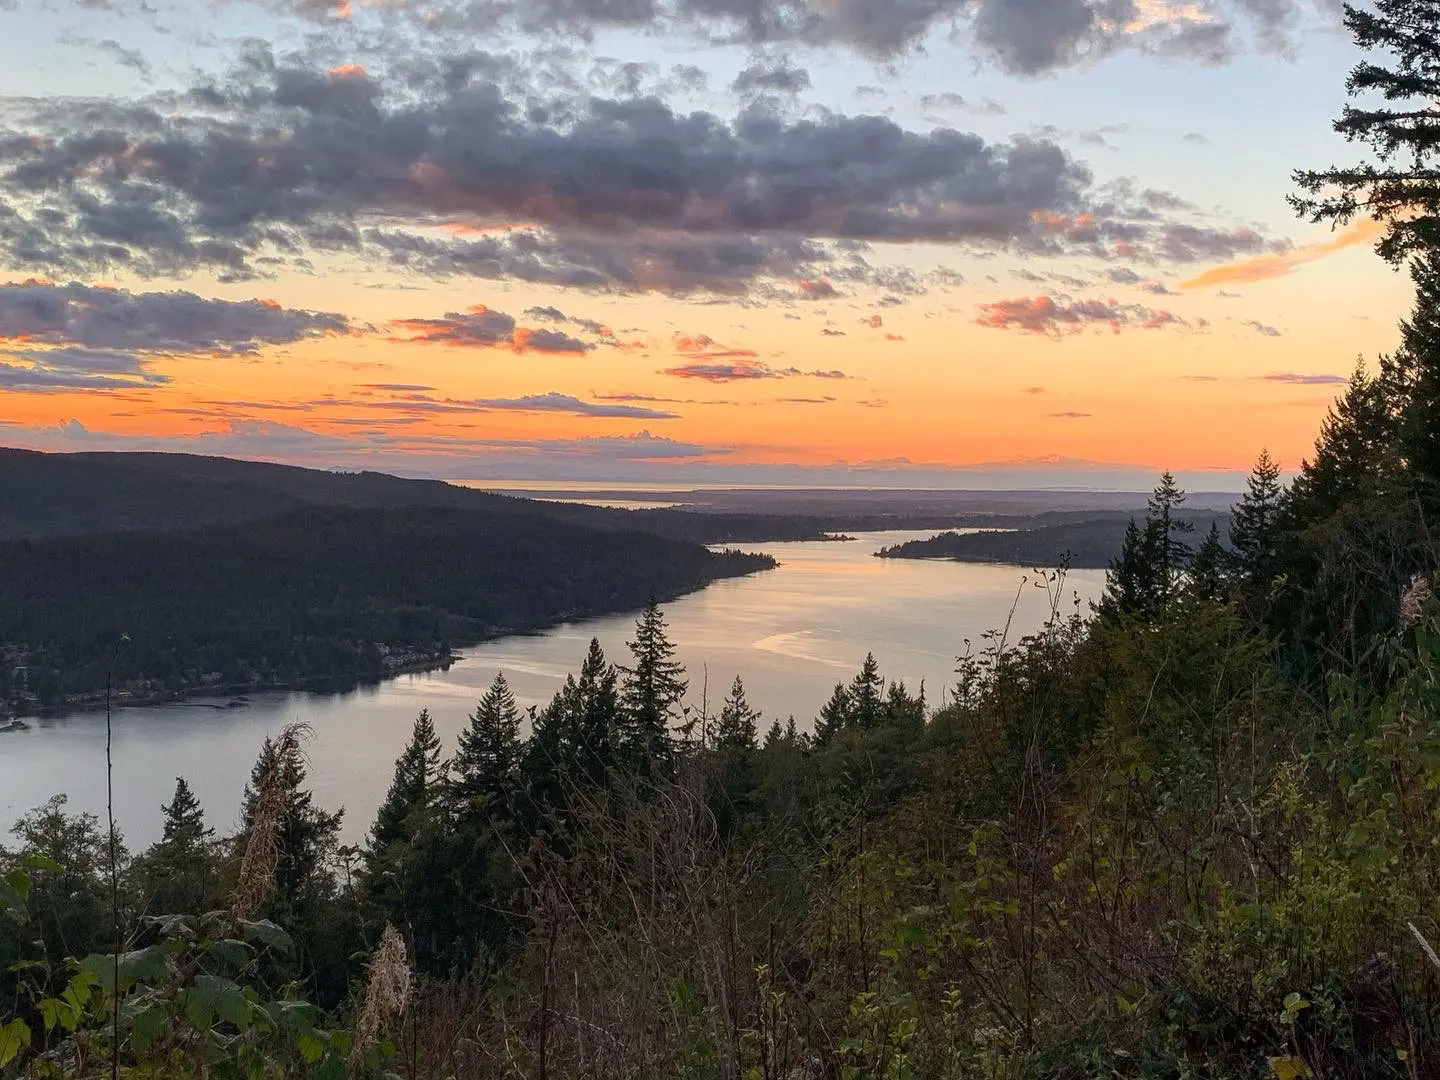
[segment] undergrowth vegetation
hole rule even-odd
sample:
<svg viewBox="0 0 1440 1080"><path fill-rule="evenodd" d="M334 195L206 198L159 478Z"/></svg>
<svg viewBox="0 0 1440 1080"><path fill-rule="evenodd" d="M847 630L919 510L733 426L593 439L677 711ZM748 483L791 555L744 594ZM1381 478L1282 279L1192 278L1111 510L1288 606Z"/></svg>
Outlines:
<svg viewBox="0 0 1440 1080"><path fill-rule="evenodd" d="M1288 488L1263 454L1225 537L1192 535L1175 480L1162 476L1144 520L1132 523L1096 611L1081 610L1059 569L1031 577L1052 599L1046 625L1018 641L1000 629L958 658L955 689L938 702L885 679L873 657L804 725L759 717L737 677L719 710L686 708L687 686L655 604L640 617L626 668L614 667L596 644L547 707L524 713L499 677L449 752L423 712L363 847L340 846L340 814L316 806L307 787L302 731L286 730L261 748L235 837L216 838L185 781L178 782L160 842L133 857L59 797L23 818L0 858L0 1076L607 1078L931 1080L1440 1077L1440 601L1433 593L1440 552L1440 214L1398 172L1303 175L1308 190L1351 192L1307 210L1342 221L1363 207L1392 222L1389 256L1412 258L1419 296L1398 352L1355 376L1326 419L1314 454ZM1349 12L1358 41L1401 53L1400 75L1365 65L1351 84L1437 97L1440 14L1379 0L1373 13ZM1347 112L1341 129L1365 137L1393 114Z"/></svg>

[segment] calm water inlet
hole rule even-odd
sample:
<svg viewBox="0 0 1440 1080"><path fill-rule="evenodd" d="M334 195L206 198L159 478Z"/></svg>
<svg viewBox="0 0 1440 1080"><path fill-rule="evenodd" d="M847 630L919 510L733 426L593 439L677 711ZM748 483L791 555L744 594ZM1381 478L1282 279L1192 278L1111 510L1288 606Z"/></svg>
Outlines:
<svg viewBox="0 0 1440 1080"><path fill-rule="evenodd" d="M665 607L671 637L690 673L690 704L698 707L706 687L713 712L736 674L743 676L750 701L768 720L793 715L807 728L837 681L848 681L872 650L886 675L939 700L950 683L956 655L987 630L1003 626L1016 604L1012 637L1035 629L1050 611L1047 593L1021 581L1036 575L1015 567L873 558L875 550L931 532L864 533L858 541L755 544L778 557L781 567L749 577L718 582ZM581 661L591 636L598 637L610 660L625 662L634 614L563 625L538 635L507 637L462 650L462 659L445 671L411 675L342 694L279 692L254 695L240 708L211 700L117 710L114 727L116 817L133 848L158 838L161 806L171 796L176 776L186 776L204 805L211 824L224 833L237 818L241 793L263 737L296 720L310 725L311 781L320 805L346 808L345 839L360 841L390 781L391 769L419 709L428 707L450 751L470 709L498 670L503 670L522 705L544 704ZM66 793L72 808L103 814L105 802L104 720L98 713L28 721L31 729L0 734L0 835L23 813L57 793ZM1066 601L1097 598L1105 576L1099 571L1070 571Z"/></svg>

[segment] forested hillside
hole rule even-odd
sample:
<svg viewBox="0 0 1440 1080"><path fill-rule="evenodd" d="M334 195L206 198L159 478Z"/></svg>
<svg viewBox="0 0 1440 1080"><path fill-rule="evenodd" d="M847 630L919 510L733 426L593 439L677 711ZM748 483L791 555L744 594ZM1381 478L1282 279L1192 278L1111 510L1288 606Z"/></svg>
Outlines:
<svg viewBox="0 0 1440 1080"><path fill-rule="evenodd" d="M1105 568L1116 558L1123 546L1129 515L1114 513L1060 524L1032 526L1024 522L1018 527L969 533L945 532L923 540L914 540L882 549L875 554L881 558L926 559L948 559L960 561L1004 563L1029 567L1066 565L1076 568ZM1213 523L1222 530L1228 525L1228 515L1207 512L1186 512L1182 519L1203 532Z"/></svg>
<svg viewBox="0 0 1440 1080"><path fill-rule="evenodd" d="M196 689L229 690L374 680L400 669L445 662L453 646L591 615L638 609L653 595L669 599L715 580L774 566L769 556L711 552L702 546L645 534L561 523L518 503L505 515L451 508L365 509L308 508L238 526L169 533L135 532L0 544L0 700L43 706L93 699L104 688L109 667L122 700L165 697Z"/></svg>
<svg viewBox="0 0 1440 1080"><path fill-rule="evenodd" d="M1440 1075L1440 543L1440 200L1433 181L1433 103L1440 93L1440 5L1380 0L1346 18L1360 45L1398 50L1399 70L1363 65L1351 79L1410 109L1348 111L1341 128L1377 150L1384 166L1301 175L1301 209L1324 221L1373 212L1388 228L1381 254L1412 269L1418 296L1395 351L1356 375L1325 418L1313 453L1288 489L1262 453L1225 530L1194 528L1173 475L1160 476L1144 514L1127 524L1097 612L1076 610L1060 570L1038 583L1054 600L1048 624L1018 641L999 629L957 659L957 689L942 701L888 680L871 657L808 718L758 717L738 676L718 709L689 710L660 607L646 607L620 668L594 643L550 703L526 716L498 677L452 747L422 712L363 846L338 846L339 808L316 805L299 728L277 733L259 751L233 836L213 831L236 807L201 807L182 778L164 809L164 839L140 853L57 799L24 817L0 860L0 1076L17 1077L626 1078L908 1080L1427 1080ZM329 578L333 602L364 606L348 583ZM376 564L425 599L425 582Z"/></svg>

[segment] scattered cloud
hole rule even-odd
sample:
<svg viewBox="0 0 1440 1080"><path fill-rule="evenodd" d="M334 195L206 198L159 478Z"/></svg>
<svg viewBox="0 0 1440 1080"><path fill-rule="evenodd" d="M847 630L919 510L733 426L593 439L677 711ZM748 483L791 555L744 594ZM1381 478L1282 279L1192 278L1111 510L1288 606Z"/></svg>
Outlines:
<svg viewBox="0 0 1440 1080"><path fill-rule="evenodd" d="M1286 372L1280 372L1255 377L1264 381L1295 385L1346 385L1349 381L1347 376L1330 374L1313 374Z"/></svg>
<svg viewBox="0 0 1440 1080"><path fill-rule="evenodd" d="M310 339L354 333L358 329L345 316L284 308L272 300L230 301L204 298L189 292L140 292L74 283L62 285L36 280L0 284L0 341L22 341L29 344L74 345L98 349L174 354L243 354L271 345L288 345Z"/></svg>
<svg viewBox="0 0 1440 1080"><path fill-rule="evenodd" d="M65 346L56 348L0 350L0 390L30 393L84 390L130 390L167 384L171 379L150 369L150 359L131 352L75 346Z"/></svg>
<svg viewBox="0 0 1440 1080"><path fill-rule="evenodd" d="M1256 320L1245 320L1244 325L1264 336L1273 337L1282 337L1280 329Z"/></svg>
<svg viewBox="0 0 1440 1080"><path fill-rule="evenodd" d="M1052 418L1067 419L1076 419L1089 418L1093 415L1089 412L1079 411L1061 411L1049 413L1048 416Z"/></svg>
<svg viewBox="0 0 1440 1080"><path fill-rule="evenodd" d="M738 74L731 84L731 90L743 96L750 96L767 93L795 95L810 89L812 84L808 71L791 64L788 58L781 57L770 61L757 61L749 65Z"/></svg>
<svg viewBox="0 0 1440 1080"><path fill-rule="evenodd" d="M1169 311L1150 309L1138 304L1121 304L1114 300L1084 300L1063 303L1047 295L979 304L982 314L975 320L979 325L995 329L1015 329L1023 332L1059 336L1066 333L1077 333L1089 326L1107 326L1117 335L1125 327L1151 329L1185 325L1184 321Z"/></svg>
<svg viewBox="0 0 1440 1080"><path fill-rule="evenodd" d="M581 355L593 349L594 345L557 330L519 327L514 317L481 304L465 312L448 312L442 319L417 318L398 320L391 324L395 330L411 335L395 339L410 343L423 343L468 348L500 348L520 353L533 352L574 355Z"/></svg>
<svg viewBox="0 0 1440 1080"><path fill-rule="evenodd" d="M481 399L473 403L478 407L491 410L558 413L597 418L676 419L680 414L631 405L589 402L559 392L551 392L512 398Z"/></svg>
<svg viewBox="0 0 1440 1080"><path fill-rule="evenodd" d="M1384 235L1386 224L1367 218L1361 218L1340 229L1332 239L1293 248L1286 251L1263 254L1240 262L1215 267L1182 283L1181 288L1192 289L1228 283L1253 283L1289 275L1299 267L1352 247L1377 241Z"/></svg>
<svg viewBox="0 0 1440 1080"><path fill-rule="evenodd" d="M756 361L739 360L734 362L705 362L689 363L665 369L660 373L679 378L694 379L717 383L802 377L841 380L851 378L845 372L835 369L803 370L795 367L777 368Z"/></svg>

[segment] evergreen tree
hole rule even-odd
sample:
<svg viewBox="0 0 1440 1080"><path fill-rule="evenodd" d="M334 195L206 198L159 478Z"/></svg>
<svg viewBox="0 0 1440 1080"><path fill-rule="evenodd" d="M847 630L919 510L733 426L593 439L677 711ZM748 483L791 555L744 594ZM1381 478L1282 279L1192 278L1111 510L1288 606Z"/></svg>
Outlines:
<svg viewBox="0 0 1440 1080"><path fill-rule="evenodd" d="M680 704L687 690L683 665L674 659L675 648L668 638L663 615L657 601L652 597L637 623L635 639L627 643L633 658L633 666L623 669L625 677L622 693L624 725L621 748L632 765L644 773L654 767L665 769L671 757L670 724L680 716Z"/></svg>
<svg viewBox="0 0 1440 1080"><path fill-rule="evenodd" d="M392 846L410 841L424 823L426 815L435 807L442 791L445 773L441 753L441 744L428 710L422 710L414 723L411 740L397 760L391 785L372 826L370 844L370 859L379 859Z"/></svg>
<svg viewBox="0 0 1440 1080"><path fill-rule="evenodd" d="M923 682L918 696L911 696L904 683L899 681L890 683L887 691L884 706L885 723L890 726L912 732L923 729L925 721L925 699Z"/></svg>
<svg viewBox="0 0 1440 1080"><path fill-rule="evenodd" d="M217 899L219 880L213 829L206 826L200 803L184 778L179 777L171 801L162 807L164 817L162 839L137 859L135 870L137 879L147 899L147 907L151 912L177 914L211 910Z"/></svg>
<svg viewBox="0 0 1440 1080"><path fill-rule="evenodd" d="M724 701L716 726L714 742L716 747L725 750L737 750L756 749L757 742L759 714L748 705L742 679L737 675L732 685L731 691Z"/></svg>
<svg viewBox="0 0 1440 1080"><path fill-rule="evenodd" d="M1333 128L1348 140L1369 147L1374 159L1355 166L1296 171L1293 179L1305 194L1289 198L1294 210L1314 223L1346 224L1363 214L1386 224L1386 233L1376 250L1391 265L1401 265L1410 255L1440 249L1440 191L1431 161L1440 146L1436 138L1434 102L1440 98L1440 7L1431 0L1370 0L1365 9L1345 4L1344 21L1356 45L1364 52L1389 54L1395 61L1390 68L1365 59L1353 68L1345 85L1350 96L1380 96L1387 104L1381 108L1360 108L1347 103Z"/></svg>
<svg viewBox="0 0 1440 1080"><path fill-rule="evenodd" d="M1149 571L1145 538L1133 517L1127 525L1120 553L1111 563L1106 575L1106 587L1096 610L1105 622L1114 623L1123 617L1144 615L1150 604Z"/></svg>
<svg viewBox="0 0 1440 1080"><path fill-rule="evenodd" d="M1312 221L1343 225L1363 215L1383 224L1385 231L1376 251L1394 267L1408 262L1417 295L1412 317L1402 325L1402 348L1382 365L1382 378L1391 394L1400 455L1411 470L1415 488L1428 507L1440 506L1440 185L1436 185L1437 113L1434 103L1440 99L1440 6L1430 0L1374 0L1364 8L1345 4L1345 23L1360 51L1384 58L1383 64L1367 58L1353 68L1345 86L1350 97L1383 98L1384 107L1345 105L1334 127L1339 134L1370 149L1372 159L1353 166L1296 172L1293 178L1304 194L1290 198L1295 210Z"/></svg>
<svg viewBox="0 0 1440 1080"><path fill-rule="evenodd" d="M849 686L850 721L863 729L871 729L879 726L885 719L883 692L884 682L879 672L878 664L872 652L867 654L861 669Z"/></svg>
<svg viewBox="0 0 1440 1080"><path fill-rule="evenodd" d="M1416 257L1411 264L1411 275L1416 287L1416 298L1410 319L1401 323L1402 345L1395 355L1383 364L1382 371L1398 404L1398 444L1415 488L1431 517L1440 506L1440 249L1431 249Z"/></svg>
<svg viewBox="0 0 1440 1080"><path fill-rule="evenodd" d="M497 675L471 715L467 726L459 735L457 752L450 765L449 799L458 813L482 812L499 813L507 807L515 785L523 749L520 737L520 712L502 671Z"/></svg>
<svg viewBox="0 0 1440 1080"><path fill-rule="evenodd" d="M814 738L818 744L823 745L831 740L852 723L853 714L850 693L844 684L837 683L830 699L822 708L814 726Z"/></svg>
<svg viewBox="0 0 1440 1080"><path fill-rule="evenodd" d="M1358 503L1394 489L1398 463L1396 453L1398 434L1392 395L1384 380L1369 377L1362 363L1357 364L1344 393L1334 402L1323 421L1313 457L1305 461L1282 502L1279 531L1293 537L1334 515L1342 506Z"/></svg>
<svg viewBox="0 0 1440 1080"><path fill-rule="evenodd" d="M1247 480L1247 489L1233 509L1229 533L1235 568L1243 579L1250 582L1260 582L1274 564L1278 540L1278 520L1282 505L1283 493L1279 478L1279 467L1267 450L1263 448Z"/></svg>
<svg viewBox="0 0 1440 1080"><path fill-rule="evenodd" d="M334 884L330 869L343 817L343 810L328 813L314 806L312 793L305 787L307 773L303 752L298 742L290 742L283 750L273 739L266 737L242 798L242 829L235 839L238 850L243 850L253 826L261 781L274 767L285 794L283 815L280 827L280 851L276 866L276 892L278 902L294 911L308 910L331 893Z"/></svg>
<svg viewBox="0 0 1440 1080"><path fill-rule="evenodd" d="M1218 523L1212 521L1209 531L1195 553L1189 569L1188 587L1191 595L1197 599L1205 601L1218 601L1224 597L1226 585L1225 569L1226 553L1220 537Z"/></svg>
<svg viewBox="0 0 1440 1080"><path fill-rule="evenodd" d="M1191 553L1190 546L1180 537L1193 531L1193 522L1178 518L1178 513L1185 500L1185 493L1177 486L1172 473L1166 470L1148 501L1146 525L1143 536L1145 556L1144 575L1147 597L1156 609L1163 608L1173 597Z"/></svg>
<svg viewBox="0 0 1440 1080"><path fill-rule="evenodd" d="M202 807L184 778L177 777L175 791L171 801L162 807L164 819L161 843L188 844L198 844L213 838L214 830L205 825Z"/></svg>
<svg viewBox="0 0 1440 1080"><path fill-rule="evenodd" d="M578 679L572 674L535 721L533 736L525 750L521 770L532 807L537 812L559 809L568 804L571 786L598 787L605 783L609 772L618 762L621 719L616 670L606 659L597 638L592 639Z"/></svg>
<svg viewBox="0 0 1440 1080"><path fill-rule="evenodd" d="M768 752L772 750L776 747L784 740L785 736L777 717L772 722L771 726L767 731L763 744L763 749Z"/></svg>

